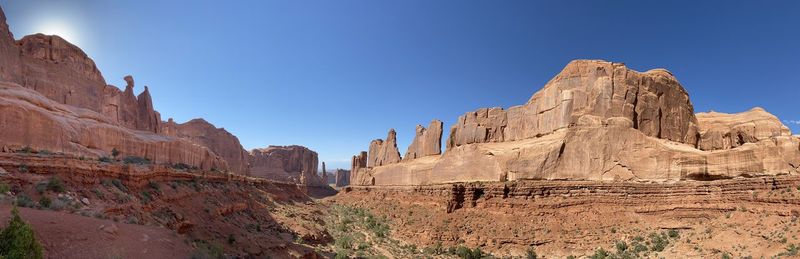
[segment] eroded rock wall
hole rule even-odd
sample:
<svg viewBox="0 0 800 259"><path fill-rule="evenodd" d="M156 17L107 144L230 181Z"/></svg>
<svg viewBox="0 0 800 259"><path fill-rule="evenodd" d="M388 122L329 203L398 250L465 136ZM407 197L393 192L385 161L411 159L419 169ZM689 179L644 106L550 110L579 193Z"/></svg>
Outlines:
<svg viewBox="0 0 800 259"><path fill-rule="evenodd" d="M249 169L251 176L260 177L283 182L291 182L303 185L312 186L324 186L326 185L318 174L318 157L317 153L305 147L304 146L272 146L260 149L255 149L250 152L249 163Z"/></svg>
<svg viewBox="0 0 800 259"><path fill-rule="evenodd" d="M400 162L401 160L400 154L397 147L396 140L396 133L394 129L390 129L387 137L385 141L381 139L373 140L370 144L368 154L367 167L373 167L391 164Z"/></svg>
<svg viewBox="0 0 800 259"><path fill-rule="evenodd" d="M162 131L164 135L188 139L194 142L207 147L215 153L225 159L228 164L231 171L242 174L248 174L248 166L249 154L242 146L238 138L223 128L217 128L212 124L202 119L194 119L181 124L175 123L171 118L168 121L162 124Z"/></svg>
<svg viewBox="0 0 800 259"><path fill-rule="evenodd" d="M405 161L412 160L421 157L441 154L441 140L443 125L441 121L433 119L427 129L421 125L417 125L415 137L408 148L405 155L402 160Z"/></svg>

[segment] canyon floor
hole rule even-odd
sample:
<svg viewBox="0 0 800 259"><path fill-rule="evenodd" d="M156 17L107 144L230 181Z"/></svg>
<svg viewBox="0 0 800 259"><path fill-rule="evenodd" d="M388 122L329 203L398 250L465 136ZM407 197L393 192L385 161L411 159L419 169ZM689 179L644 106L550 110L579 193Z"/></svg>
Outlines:
<svg viewBox="0 0 800 259"><path fill-rule="evenodd" d="M800 204L800 176L741 178L710 181L683 181L659 183L557 181L524 181L481 183L459 183L404 187L346 187L333 197L309 187L225 176L219 173L156 167L144 164L126 164L121 161L103 162L54 154L17 154L1 153L0 158L0 187L4 193L0 202L0 221L6 222L12 203L19 205L24 219L31 223L49 258L225 258L319 258L348 256L352 258L473 258L480 256L524 258L535 253L539 258L597 258L684 258L787 258L798 256Z"/></svg>

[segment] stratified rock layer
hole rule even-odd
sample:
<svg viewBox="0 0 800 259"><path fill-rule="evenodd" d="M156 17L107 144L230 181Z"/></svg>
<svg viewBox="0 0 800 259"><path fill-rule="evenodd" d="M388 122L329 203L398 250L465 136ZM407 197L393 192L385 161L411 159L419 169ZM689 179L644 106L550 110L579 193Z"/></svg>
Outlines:
<svg viewBox="0 0 800 259"><path fill-rule="evenodd" d="M318 157L317 153L305 147L299 146L272 146L262 149L255 149L250 152L249 169L251 176L261 177L283 182L292 182L303 185L310 186L324 186L326 185L322 179L318 174Z"/></svg>
<svg viewBox="0 0 800 259"><path fill-rule="evenodd" d="M162 131L164 135L188 139L207 147L227 161L230 170L237 173L246 174L248 170L247 166L249 158L249 154L241 145L237 137L233 135L223 128L217 128L212 124L202 119L194 119L180 125L171 119L167 122L162 124Z"/></svg>
<svg viewBox="0 0 800 259"><path fill-rule="evenodd" d="M350 185L350 171L341 169L337 169L335 172L335 186L338 187L342 187Z"/></svg>
<svg viewBox="0 0 800 259"><path fill-rule="evenodd" d="M740 114L702 113L695 116L687 93L670 72L660 69L640 73L626 68L623 64L602 61L580 60L572 62L524 105L504 110L500 108L484 108L461 116L452 128L447 142L448 150L441 156L428 156L391 164L368 163L366 168L354 168L351 184L357 185L417 185L454 182L501 181L528 179L567 180L631 181L660 182L682 180L711 180L745 176L797 174L800 166L800 138L790 135L788 129L776 118L762 109L756 109ZM367 161L375 161L374 154L372 147Z"/></svg>

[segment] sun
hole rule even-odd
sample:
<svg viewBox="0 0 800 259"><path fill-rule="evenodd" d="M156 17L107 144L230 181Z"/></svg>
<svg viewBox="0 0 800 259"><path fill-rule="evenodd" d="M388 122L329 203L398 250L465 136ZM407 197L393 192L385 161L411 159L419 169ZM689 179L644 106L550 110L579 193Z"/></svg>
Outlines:
<svg viewBox="0 0 800 259"><path fill-rule="evenodd" d="M48 35L57 35L66 40L76 45L78 40L80 40L76 31L70 24L62 20L50 20L43 22L37 26L37 32L42 33Z"/></svg>

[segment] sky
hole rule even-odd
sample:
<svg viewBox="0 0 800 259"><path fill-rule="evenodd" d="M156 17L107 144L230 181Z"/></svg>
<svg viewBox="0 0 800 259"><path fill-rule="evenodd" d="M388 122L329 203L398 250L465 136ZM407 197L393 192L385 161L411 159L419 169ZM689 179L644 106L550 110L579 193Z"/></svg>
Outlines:
<svg viewBox="0 0 800 259"><path fill-rule="evenodd" d="M659 67L669 69L689 92L695 111L742 112L759 105L780 118L797 134L800 130L800 1L524 1L366 0L316 1L296 0L274 1L199 1L0 0L15 38L38 32L58 34L82 48L97 64L109 84L124 86L123 76L130 74L136 79L136 93L149 86L155 106L165 120L173 117L178 123L200 117L235 134L246 149L276 145L300 144L318 152L329 168L349 168L351 156L367 148L371 139L385 138L390 127L396 129L401 155L412 140L417 124L427 125L432 119L441 119L448 130L459 115L483 107L508 107L522 104L573 59L601 59L623 63L640 72Z"/></svg>

